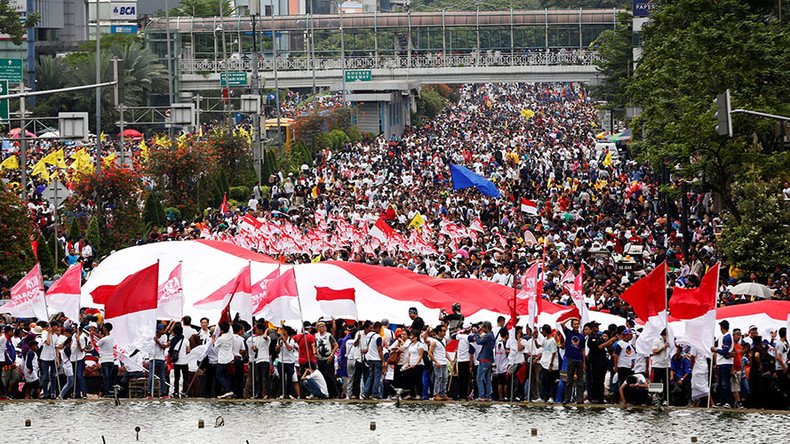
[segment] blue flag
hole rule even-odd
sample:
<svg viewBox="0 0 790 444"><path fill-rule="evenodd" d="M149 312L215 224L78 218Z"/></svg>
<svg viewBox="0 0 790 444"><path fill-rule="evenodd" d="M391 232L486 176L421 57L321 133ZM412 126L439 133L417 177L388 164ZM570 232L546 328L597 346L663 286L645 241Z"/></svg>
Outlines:
<svg viewBox="0 0 790 444"><path fill-rule="evenodd" d="M475 186L483 195L497 198L501 197L499 192L495 184L465 167L459 165L451 164L450 168L453 185L454 190L462 189Z"/></svg>

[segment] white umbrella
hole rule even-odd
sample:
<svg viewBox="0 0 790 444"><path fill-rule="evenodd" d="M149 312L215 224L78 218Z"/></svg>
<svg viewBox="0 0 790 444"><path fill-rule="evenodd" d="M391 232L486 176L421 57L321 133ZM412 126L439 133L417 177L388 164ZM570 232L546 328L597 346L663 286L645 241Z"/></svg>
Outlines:
<svg viewBox="0 0 790 444"><path fill-rule="evenodd" d="M47 131L39 136L39 138L56 138L60 137L58 131Z"/></svg>
<svg viewBox="0 0 790 444"><path fill-rule="evenodd" d="M730 290L731 294L742 295L749 295L764 299L771 299L774 295L772 290L765 285L754 282L746 282L737 285Z"/></svg>

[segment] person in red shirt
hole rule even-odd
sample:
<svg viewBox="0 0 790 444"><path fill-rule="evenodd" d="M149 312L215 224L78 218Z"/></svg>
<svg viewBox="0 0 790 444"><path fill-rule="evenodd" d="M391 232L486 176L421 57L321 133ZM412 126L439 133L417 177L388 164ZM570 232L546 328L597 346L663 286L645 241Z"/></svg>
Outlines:
<svg viewBox="0 0 790 444"><path fill-rule="evenodd" d="M312 327L309 322L305 322L304 325L303 332L296 335L293 338L299 347L299 364L300 368L307 368L309 363L309 367L313 369L317 368L316 355L316 344L314 335L310 333Z"/></svg>
<svg viewBox="0 0 790 444"><path fill-rule="evenodd" d="M742 362L743 350L741 341L742 337L741 329L733 329L733 365L730 384L735 406L739 406L741 402L740 397L740 388L743 375L743 367Z"/></svg>

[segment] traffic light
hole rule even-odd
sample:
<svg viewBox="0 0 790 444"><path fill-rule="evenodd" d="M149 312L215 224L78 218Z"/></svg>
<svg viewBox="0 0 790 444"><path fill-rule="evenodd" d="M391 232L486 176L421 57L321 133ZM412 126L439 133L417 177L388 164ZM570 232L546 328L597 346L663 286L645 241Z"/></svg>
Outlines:
<svg viewBox="0 0 790 444"><path fill-rule="evenodd" d="M730 103L730 93L728 88L725 93L717 95L715 102L716 108L715 117L717 121L716 132L720 135L724 135L732 137L731 108Z"/></svg>

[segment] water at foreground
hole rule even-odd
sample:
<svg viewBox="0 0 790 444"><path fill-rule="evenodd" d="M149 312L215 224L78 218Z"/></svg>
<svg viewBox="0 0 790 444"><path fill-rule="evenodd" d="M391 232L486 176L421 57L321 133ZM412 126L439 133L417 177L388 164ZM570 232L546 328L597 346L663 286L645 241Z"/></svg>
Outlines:
<svg viewBox="0 0 790 444"><path fill-rule="evenodd" d="M240 443L310 443L322 441L365 443L417 442L423 444L454 442L577 443L615 444L634 443L685 443L695 435L700 443L769 443L787 442L790 436L787 425L789 417L784 414L683 410L659 413L652 410L624 410L614 407L600 408L526 407L511 405L437 404L407 404L397 407L393 401L376 404L284 402L125 401L118 407L109 400L96 402L34 402L0 403L0 443L33 443L49 441L63 443L102 443L102 435L108 443L171 443L180 442L233 444ZM224 427L214 428L219 415L224 421ZM198 419L205 420L205 429L198 429ZM531 436L531 428L537 428L538 436ZM32 419L31 427L24 427L27 419ZM370 430L372 420L377 424L374 432ZM140 427L139 442L134 429Z"/></svg>

